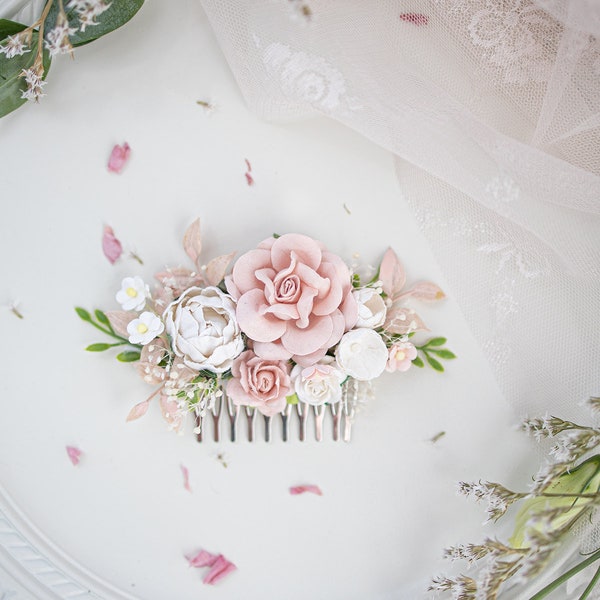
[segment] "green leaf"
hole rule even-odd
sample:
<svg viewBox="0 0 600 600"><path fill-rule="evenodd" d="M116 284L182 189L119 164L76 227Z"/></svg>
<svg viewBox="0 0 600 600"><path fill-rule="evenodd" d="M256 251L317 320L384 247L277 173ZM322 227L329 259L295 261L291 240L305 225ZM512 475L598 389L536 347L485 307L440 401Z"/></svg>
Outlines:
<svg viewBox="0 0 600 600"><path fill-rule="evenodd" d="M287 404L293 405L297 405L299 401L297 394L295 394L295 393L291 395L286 397Z"/></svg>
<svg viewBox="0 0 600 600"><path fill-rule="evenodd" d="M76 307L75 310L78 316L83 320L89 322L91 321L91 316L89 312L83 308L79 307Z"/></svg>
<svg viewBox="0 0 600 600"><path fill-rule="evenodd" d="M279 239L277 238L281 237L281 235L276 233L273 233L272 236L275 239Z"/></svg>
<svg viewBox="0 0 600 600"><path fill-rule="evenodd" d="M434 353L440 358L448 360L457 358L455 354L449 350L445 349L440 349L428 348L428 352Z"/></svg>
<svg viewBox="0 0 600 600"><path fill-rule="evenodd" d="M124 351L116 355L117 360L121 362L134 362L140 359L141 353L138 351Z"/></svg>
<svg viewBox="0 0 600 600"><path fill-rule="evenodd" d="M422 359L418 356L416 358L412 360L412 364L417 367L422 368L424 367L424 363Z"/></svg>
<svg viewBox="0 0 600 600"><path fill-rule="evenodd" d="M425 357L429 365L435 370L439 372L443 372L444 368L441 363L429 355L425 353Z"/></svg>
<svg viewBox="0 0 600 600"><path fill-rule="evenodd" d="M435 346L443 346L447 341L447 339L443 337L439 337L437 338L433 338L427 341L424 347Z"/></svg>
<svg viewBox="0 0 600 600"><path fill-rule="evenodd" d="M136 14L143 4L144 0L113 0L109 9L96 17L96 25L87 25L84 32L79 30L80 24L77 13L74 9L65 10L70 27L77 29L77 32L70 36L70 41L73 47L81 46L97 39L117 29L126 23ZM55 2L49 12L44 25L47 32L55 27L56 21L60 10L59 3Z"/></svg>
<svg viewBox="0 0 600 600"><path fill-rule="evenodd" d="M0 40L4 40L8 35L14 35L27 28L27 26L21 23L16 22L5 19L0 19Z"/></svg>
<svg viewBox="0 0 600 600"><path fill-rule="evenodd" d="M114 346L112 344L104 343L95 343L90 345L85 348L86 351L95 352L100 352L105 351Z"/></svg>
<svg viewBox="0 0 600 600"><path fill-rule="evenodd" d="M95 313L95 314L97 321L107 326L112 329L109 320L105 314L100 310L96 308Z"/></svg>

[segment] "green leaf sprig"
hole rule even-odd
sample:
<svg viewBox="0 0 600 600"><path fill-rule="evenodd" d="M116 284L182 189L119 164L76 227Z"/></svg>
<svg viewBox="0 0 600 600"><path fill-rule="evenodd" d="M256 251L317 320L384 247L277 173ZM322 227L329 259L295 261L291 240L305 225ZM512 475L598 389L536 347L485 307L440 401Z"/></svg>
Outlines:
<svg viewBox="0 0 600 600"><path fill-rule="evenodd" d="M437 337L429 340L424 344L420 346L415 346L420 353L424 357L426 362L435 370L439 372L444 372L444 367L438 359L448 360L455 359L456 355L448 349L441 347L446 344L447 339L443 337ZM425 367L425 363L421 356L417 356L412 362L415 366L421 368Z"/></svg>

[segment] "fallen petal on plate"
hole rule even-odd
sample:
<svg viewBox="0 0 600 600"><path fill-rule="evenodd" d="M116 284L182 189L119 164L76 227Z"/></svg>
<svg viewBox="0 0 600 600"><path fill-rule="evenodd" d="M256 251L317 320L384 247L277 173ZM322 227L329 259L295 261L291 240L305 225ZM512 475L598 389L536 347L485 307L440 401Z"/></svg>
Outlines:
<svg viewBox="0 0 600 600"><path fill-rule="evenodd" d="M184 483L184 487L187 491L191 492L192 491L190 486L189 479L189 472L188 468L183 465L180 465L183 476Z"/></svg>
<svg viewBox="0 0 600 600"><path fill-rule="evenodd" d="M83 454L81 450L79 448L72 446L66 446L66 450L69 458L74 466L76 466L79 464L81 455Z"/></svg>
<svg viewBox="0 0 600 600"><path fill-rule="evenodd" d="M135 420L140 418L145 415L148 409L149 405L149 399L139 403L134 406L129 413L126 419L127 422Z"/></svg>
<svg viewBox="0 0 600 600"><path fill-rule="evenodd" d="M122 244L114 235L113 229L108 226L104 226L102 241L102 248L104 254L111 264L115 263L122 253Z"/></svg>
<svg viewBox="0 0 600 600"><path fill-rule="evenodd" d="M190 567L201 568L201 567L210 566L212 567L216 562L220 555L215 555L208 552L204 550L200 550L199 552L192 556L186 556Z"/></svg>
<svg viewBox="0 0 600 600"><path fill-rule="evenodd" d="M219 555L208 573L203 579L203 583L211 585L215 584L229 574L237 569L237 567L222 555Z"/></svg>
<svg viewBox="0 0 600 600"><path fill-rule="evenodd" d="M307 492L316 494L317 495L322 496L323 494L321 490L318 486L314 485L301 485L295 486L289 488L290 495L295 495L302 494Z"/></svg>
<svg viewBox="0 0 600 600"><path fill-rule="evenodd" d="M130 155L131 151L130 147L126 141L122 146L118 145L118 144L113 147L108 163L108 171L115 173L120 173L123 168L128 160Z"/></svg>

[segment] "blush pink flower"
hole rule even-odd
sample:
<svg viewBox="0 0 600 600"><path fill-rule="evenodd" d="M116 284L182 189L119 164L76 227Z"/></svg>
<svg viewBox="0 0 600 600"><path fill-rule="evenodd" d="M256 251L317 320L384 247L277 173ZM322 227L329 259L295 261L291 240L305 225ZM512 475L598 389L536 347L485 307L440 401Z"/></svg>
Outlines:
<svg viewBox="0 0 600 600"><path fill-rule="evenodd" d="M226 392L236 405L243 405L255 407L266 416L272 416L284 410L286 403L286 396L290 394L291 385L288 364L284 361L266 360L259 357L251 350L247 350L234 360L231 371L233 376L227 383Z"/></svg>
<svg viewBox="0 0 600 600"><path fill-rule="evenodd" d="M300 234L286 234L276 239L269 238L239 258L226 282L228 293L237 300L236 316L241 329L254 343L254 351L260 357L271 360L286 360L291 358L303 366L314 364L326 354L327 350L338 342L344 333L353 327L358 317L358 307L352 292L350 271L340 257L325 250L319 242Z"/></svg>
<svg viewBox="0 0 600 600"><path fill-rule="evenodd" d="M396 342L390 347L388 361L386 367L386 371L391 372L397 371L404 372L409 369L413 361L417 356L417 350L413 344L409 342Z"/></svg>

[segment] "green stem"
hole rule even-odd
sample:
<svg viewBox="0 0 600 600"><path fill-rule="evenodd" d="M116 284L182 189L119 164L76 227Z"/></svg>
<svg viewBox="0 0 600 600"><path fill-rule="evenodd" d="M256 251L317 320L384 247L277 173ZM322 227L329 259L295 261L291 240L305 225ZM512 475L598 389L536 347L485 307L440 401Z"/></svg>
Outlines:
<svg viewBox="0 0 600 600"><path fill-rule="evenodd" d="M104 333L115 339L119 340L123 343L130 343L127 339L120 336L115 333L112 330L106 329L92 320L87 320L90 324Z"/></svg>
<svg viewBox="0 0 600 600"><path fill-rule="evenodd" d="M600 578L600 566L596 571L595 575L594 576L580 597L579 600L586 600Z"/></svg>
<svg viewBox="0 0 600 600"><path fill-rule="evenodd" d="M600 558L600 548L583 561L564 573L542 589L528 600L541 600L549 595L553 591L573 576L581 571ZM595 576L592 581L597 578Z"/></svg>

